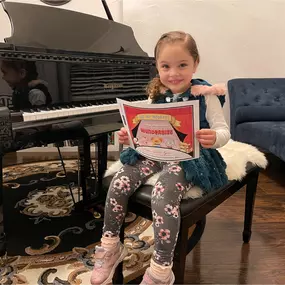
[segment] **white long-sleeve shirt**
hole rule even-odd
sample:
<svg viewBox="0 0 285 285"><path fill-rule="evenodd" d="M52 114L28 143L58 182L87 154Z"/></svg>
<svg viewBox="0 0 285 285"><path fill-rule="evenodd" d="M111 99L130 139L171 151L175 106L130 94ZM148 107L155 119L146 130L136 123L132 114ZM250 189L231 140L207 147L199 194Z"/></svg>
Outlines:
<svg viewBox="0 0 285 285"><path fill-rule="evenodd" d="M229 141L231 136L228 125L227 124L225 120L222 107L219 100L217 96L213 95L205 95L206 111L206 118L209 124L211 129L216 131L216 141L212 148L219 148L223 146Z"/></svg>

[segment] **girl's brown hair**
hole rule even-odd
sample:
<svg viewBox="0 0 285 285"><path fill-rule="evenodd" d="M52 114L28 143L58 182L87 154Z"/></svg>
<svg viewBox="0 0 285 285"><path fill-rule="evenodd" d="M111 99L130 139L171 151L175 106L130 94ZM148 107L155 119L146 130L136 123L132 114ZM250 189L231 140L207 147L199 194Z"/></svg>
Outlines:
<svg viewBox="0 0 285 285"><path fill-rule="evenodd" d="M165 44L170 43L181 42L189 52L190 54L193 58L195 63L199 64L200 60L200 58L198 50L196 43L194 39L190 34L180 31L174 31L163 34L158 41L155 47L154 52L155 59L157 60L161 47ZM147 92L150 98L153 99L162 91L160 90L166 87L161 83L161 82L159 77L156 77L151 80L146 89Z"/></svg>

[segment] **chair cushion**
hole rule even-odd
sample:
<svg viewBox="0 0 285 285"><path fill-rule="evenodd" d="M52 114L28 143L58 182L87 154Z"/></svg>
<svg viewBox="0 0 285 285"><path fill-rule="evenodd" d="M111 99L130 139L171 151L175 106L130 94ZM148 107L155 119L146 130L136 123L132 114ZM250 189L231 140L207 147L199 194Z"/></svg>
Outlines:
<svg viewBox="0 0 285 285"><path fill-rule="evenodd" d="M236 130L236 136L237 140L257 146L272 153L280 158L285 161L285 122L277 121L264 121L260 122L248 122L237 125Z"/></svg>
<svg viewBox="0 0 285 285"><path fill-rule="evenodd" d="M236 111L236 124L240 124L246 122L251 122L272 121L285 121L285 106L241 106L243 107L238 107Z"/></svg>

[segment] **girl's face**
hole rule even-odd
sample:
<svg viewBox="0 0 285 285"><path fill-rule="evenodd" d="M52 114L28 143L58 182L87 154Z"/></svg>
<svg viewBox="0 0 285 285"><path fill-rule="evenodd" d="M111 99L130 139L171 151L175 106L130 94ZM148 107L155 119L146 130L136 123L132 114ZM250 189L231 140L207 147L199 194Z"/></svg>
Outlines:
<svg viewBox="0 0 285 285"><path fill-rule="evenodd" d="M171 90L175 94L184 92L190 87L190 83L192 79L193 75L196 71L198 64L194 62L194 60L187 49L180 43L175 43L171 44L165 44L160 48L157 60L157 67L161 82L165 86Z"/></svg>
<svg viewBox="0 0 285 285"><path fill-rule="evenodd" d="M1 66L2 75L2 79L5 80L10 87L13 88L21 84L22 81L25 77L25 70L22 70L18 71L14 69L9 67L2 63Z"/></svg>

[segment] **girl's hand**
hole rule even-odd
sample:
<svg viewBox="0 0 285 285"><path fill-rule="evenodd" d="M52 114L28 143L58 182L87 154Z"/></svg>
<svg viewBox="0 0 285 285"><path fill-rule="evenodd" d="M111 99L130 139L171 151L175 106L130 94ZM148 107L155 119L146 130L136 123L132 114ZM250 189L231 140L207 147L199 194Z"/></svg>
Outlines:
<svg viewBox="0 0 285 285"><path fill-rule="evenodd" d="M216 141L216 132L215 130L207 129L201 129L196 132L196 137L201 145L205 148L212 148Z"/></svg>
<svg viewBox="0 0 285 285"><path fill-rule="evenodd" d="M127 132L127 131L123 126L117 134L118 134L118 139L120 144L130 145L129 144L129 138Z"/></svg>

